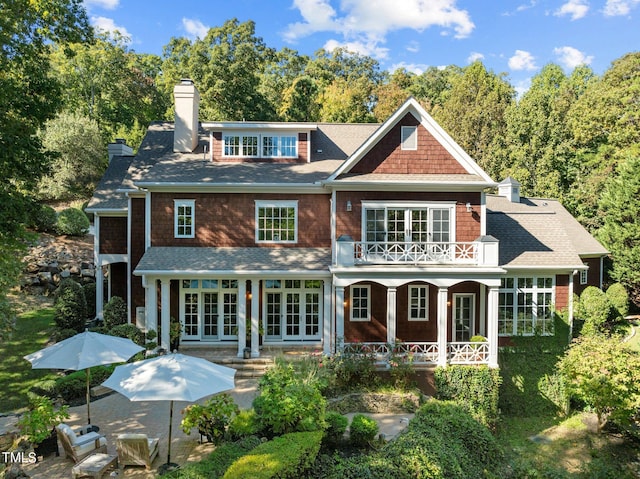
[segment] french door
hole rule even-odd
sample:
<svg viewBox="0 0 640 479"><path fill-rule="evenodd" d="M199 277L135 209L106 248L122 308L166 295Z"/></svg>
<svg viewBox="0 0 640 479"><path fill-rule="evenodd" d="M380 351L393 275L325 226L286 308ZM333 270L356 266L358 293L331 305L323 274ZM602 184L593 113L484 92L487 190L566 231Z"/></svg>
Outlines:
<svg viewBox="0 0 640 479"><path fill-rule="evenodd" d="M320 340L321 297L320 290L322 281L288 280L266 280L265 285L264 304L263 308L265 325L266 340L281 340L285 341L300 340Z"/></svg>
<svg viewBox="0 0 640 479"><path fill-rule="evenodd" d="M367 242L387 242L391 243L422 242L443 242L447 243L451 241L451 221L451 208L415 207L384 207L380 208L365 208L365 226L364 237Z"/></svg>
<svg viewBox="0 0 640 479"><path fill-rule="evenodd" d="M454 333L454 342L468 342L474 334L475 314L475 294L454 294L454 309L453 313Z"/></svg>
<svg viewBox="0 0 640 479"><path fill-rule="evenodd" d="M181 314L183 322L183 329L182 338L189 340L237 340L237 305L238 301L236 280L182 280L181 285Z"/></svg>

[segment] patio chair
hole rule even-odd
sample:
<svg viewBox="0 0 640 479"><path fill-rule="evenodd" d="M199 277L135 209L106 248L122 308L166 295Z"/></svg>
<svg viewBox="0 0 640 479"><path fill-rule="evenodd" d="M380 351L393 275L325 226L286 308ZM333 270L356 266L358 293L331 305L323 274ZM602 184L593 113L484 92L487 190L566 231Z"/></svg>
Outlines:
<svg viewBox="0 0 640 479"><path fill-rule="evenodd" d="M105 437L95 432L88 432L79 434L66 424L60 423L56 428L57 437L62 445L67 457L71 458L76 463L80 461L87 456L93 453L107 453L107 442Z"/></svg>
<svg viewBox="0 0 640 479"><path fill-rule="evenodd" d="M118 457L120 467L131 465L143 465L149 470L153 461L158 453L159 438L148 438L147 434L133 433L119 434L116 440L116 446Z"/></svg>

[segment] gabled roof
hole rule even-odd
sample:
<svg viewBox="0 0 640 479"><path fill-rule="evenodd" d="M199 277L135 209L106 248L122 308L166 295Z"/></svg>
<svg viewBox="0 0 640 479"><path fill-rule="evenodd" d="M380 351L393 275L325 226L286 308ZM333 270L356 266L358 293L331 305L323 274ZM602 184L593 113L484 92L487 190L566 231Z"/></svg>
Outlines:
<svg viewBox="0 0 640 479"><path fill-rule="evenodd" d="M126 211L128 204L127 197L120 190L134 157L130 156L114 156L111 160L107 169L97 186L92 198L89 203L86 209L90 212L99 211L108 211L113 212Z"/></svg>
<svg viewBox="0 0 640 479"><path fill-rule="evenodd" d="M331 176L327 182L337 181L341 176L348 175L354 166L363 159L366 154L374 148L387 133L403 118L410 112L420 123L445 149L464 169L468 174L477 178L488 186L495 186L495 182L488 175L438 124L426 111L415 98L411 97L360 146Z"/></svg>
<svg viewBox="0 0 640 479"><path fill-rule="evenodd" d="M585 230L557 200L529 198L521 198L517 204L497 195L487 195L487 233L495 237L500 241L499 254L499 264L504 267L513 268L584 269L583 258L608 255L607 250Z"/></svg>

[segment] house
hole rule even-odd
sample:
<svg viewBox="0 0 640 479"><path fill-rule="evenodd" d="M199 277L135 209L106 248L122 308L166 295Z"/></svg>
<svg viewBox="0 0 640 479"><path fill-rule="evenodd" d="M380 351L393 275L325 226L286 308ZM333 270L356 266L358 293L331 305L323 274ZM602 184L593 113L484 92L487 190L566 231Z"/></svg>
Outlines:
<svg viewBox="0 0 640 479"><path fill-rule="evenodd" d="M514 335L553 334L553 309L573 309L572 296L588 285L602 285L602 259L608 252L555 200L520 197L520 185L510 177L497 185L413 98L409 99L383 124L343 124L259 122L208 122L198 119L199 95L194 83L186 79L174 88L176 121L151 124L136 156L122 141L110 146L110 164L87 210L95 214L95 259L97 266L97 314L114 294L126 298L132 324L158 331L161 345L168 349L170 318L179 319L183 326L181 341L213 348L232 345L241 357L248 346L253 357L260 356L260 344L283 346L314 345L330 355L338 350L368 350L384 358L393 343L401 351L412 352L416 361L430 364L481 363L497 366L497 349ZM475 335L485 336L486 342L470 342Z"/></svg>

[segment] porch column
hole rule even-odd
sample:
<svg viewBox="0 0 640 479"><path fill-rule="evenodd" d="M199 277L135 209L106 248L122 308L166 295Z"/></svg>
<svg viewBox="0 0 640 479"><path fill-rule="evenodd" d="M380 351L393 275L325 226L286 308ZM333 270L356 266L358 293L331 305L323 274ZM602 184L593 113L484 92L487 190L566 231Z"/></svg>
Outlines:
<svg viewBox="0 0 640 479"><path fill-rule="evenodd" d="M479 317L480 325L478 334L482 336L486 337L486 320L487 316L486 309L486 285L480 283L479 288Z"/></svg>
<svg viewBox="0 0 640 479"><path fill-rule="evenodd" d="M397 308L396 306L397 302L396 297L396 288L388 288L387 291L387 343L394 346L396 339L396 312Z"/></svg>
<svg viewBox="0 0 640 479"><path fill-rule="evenodd" d="M323 280L323 313L322 317L323 321L323 355L330 355L332 351L331 342L332 344L331 331L331 282L328 280Z"/></svg>
<svg viewBox="0 0 640 479"><path fill-rule="evenodd" d="M446 366L447 362L447 310L448 288L444 287L440 287L438 290L437 299L437 327L438 349L438 366Z"/></svg>
<svg viewBox="0 0 640 479"><path fill-rule="evenodd" d="M160 346L168 352L170 352L170 279L163 278L161 281L161 331Z"/></svg>
<svg viewBox="0 0 640 479"><path fill-rule="evenodd" d="M335 289L336 306L336 352L340 352L338 351L341 350L344 343L344 308L345 304L344 299L345 288L341 286L337 286Z"/></svg>
<svg viewBox="0 0 640 479"><path fill-rule="evenodd" d="M256 279L252 279L251 282L251 357L256 358L260 356L259 347L259 322L260 288L259 290L260 281Z"/></svg>
<svg viewBox="0 0 640 479"><path fill-rule="evenodd" d="M487 306L488 333L489 351L488 363L489 367L496 368L498 367L498 309L499 287L489 287Z"/></svg>
<svg viewBox="0 0 640 479"><path fill-rule="evenodd" d="M246 280L242 279L238 281L238 303L237 307L238 351L237 356L242 359L244 350L246 346L246 304L247 300L246 289Z"/></svg>
<svg viewBox="0 0 640 479"><path fill-rule="evenodd" d="M153 330L157 331L157 283L155 279L148 279L145 291L146 295L145 302L145 327L146 331Z"/></svg>
<svg viewBox="0 0 640 479"><path fill-rule="evenodd" d="M104 299L104 273L103 268L98 259L95 266L96 282L96 312L97 318L101 320L103 319Z"/></svg>

